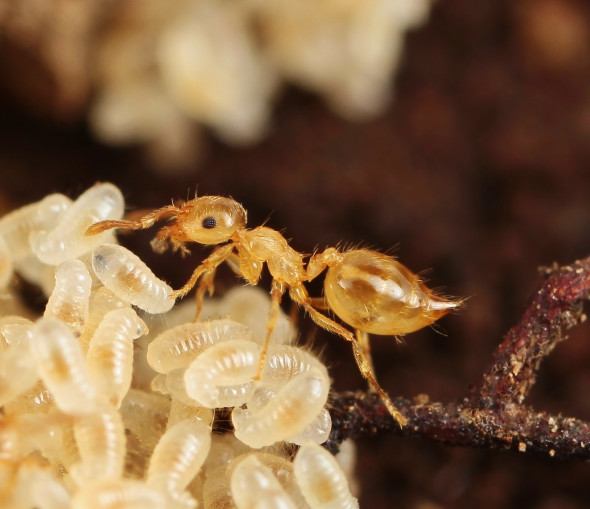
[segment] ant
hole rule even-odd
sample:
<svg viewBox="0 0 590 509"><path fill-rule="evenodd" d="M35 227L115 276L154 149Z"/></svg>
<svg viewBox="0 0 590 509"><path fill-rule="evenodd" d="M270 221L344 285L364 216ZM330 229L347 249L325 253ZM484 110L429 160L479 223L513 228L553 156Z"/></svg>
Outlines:
<svg viewBox="0 0 590 509"><path fill-rule="evenodd" d="M436 294L425 286L418 276L391 257L369 249L356 249L341 253L333 247L311 256L305 267L304 255L294 250L277 230L262 226L251 229L246 228L247 213L243 206L231 198L215 196L201 196L186 202L180 207L172 205L155 210L136 221L126 220L107 220L98 222L87 229L86 235L94 235L113 228L137 230L149 228L162 218L170 218L171 222L159 230L152 244L155 250L161 252L170 246L176 251L189 252L184 245L188 242L217 246L195 270L184 286L173 293L174 298L182 298L198 283L196 294L197 307L195 321L199 317L205 292L213 293L215 272L220 263L227 262L252 285L258 284L265 263L272 277L271 290L271 304L257 378L261 376L267 354L271 334L275 326L282 297L287 290L290 298L307 312L317 325L340 336L351 343L356 362L362 374L381 398L394 419L402 426L407 422L377 381L371 359L368 334L400 336L431 324L446 314L462 305L463 300L453 300ZM318 277L327 268L323 298L311 298L304 284ZM330 310L354 329L354 333L319 310Z"/></svg>

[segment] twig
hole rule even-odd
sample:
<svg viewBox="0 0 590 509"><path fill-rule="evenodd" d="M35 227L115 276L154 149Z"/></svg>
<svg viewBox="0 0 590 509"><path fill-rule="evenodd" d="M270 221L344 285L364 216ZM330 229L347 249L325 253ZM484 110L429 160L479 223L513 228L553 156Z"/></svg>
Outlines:
<svg viewBox="0 0 590 509"><path fill-rule="evenodd" d="M590 297L590 257L571 265L546 271L550 275L535 294L519 323L509 331L494 353L492 362L477 384L462 397L451 403L429 403L427 396L420 396L413 401L397 398L394 403L408 419L408 423L402 430L394 422L375 394L351 393L335 395L332 402L333 429L326 447L335 452L342 440L385 431L403 435L429 439L452 445L506 449L547 454L557 458L590 459L590 424L577 419L540 413L522 403L536 381L536 374L543 358L549 354L557 343L567 338L564 331L586 320L582 308L583 301Z"/></svg>

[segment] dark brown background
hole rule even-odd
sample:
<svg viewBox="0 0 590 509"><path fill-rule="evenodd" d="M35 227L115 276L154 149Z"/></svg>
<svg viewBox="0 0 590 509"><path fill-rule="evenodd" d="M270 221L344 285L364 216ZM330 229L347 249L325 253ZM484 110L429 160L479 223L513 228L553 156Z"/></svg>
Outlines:
<svg viewBox="0 0 590 509"><path fill-rule="evenodd" d="M404 60L397 79L394 105L378 119L364 124L350 124L330 114L317 98L290 88L276 106L273 131L267 140L251 149L230 149L209 138L207 154L189 175L173 179L153 172L139 148L113 149L95 143L81 118L51 109L51 88L18 86L43 76L43 68L31 53L3 37L0 46L0 102L0 210L5 211L58 190L74 196L96 181L112 181L121 187L131 208L154 208L194 193L231 195L247 207L251 227L264 222L286 234L295 249L306 252L341 242L392 250L413 271L428 269L429 284L457 296L471 296L464 312L441 320L442 335L430 329L411 335L399 346L390 337L372 339L379 379L392 396L426 393L434 400L453 400L481 373L504 332L517 321L540 278L537 267L555 262L567 263L590 253L590 3L572 0L480 0L442 0L434 7L430 24L409 36ZM359 441L358 473L362 487L362 508L581 508L590 505L590 465L512 453L448 448L434 444L383 436ZM544 365L530 401L536 408L590 420L590 345L587 325L571 333L571 340L560 345ZM317 347L323 348L338 390L363 388L347 345L337 338L316 330L301 318L303 341L313 336ZM155 256L146 249L152 233L130 236L123 241L143 255L158 274L179 286L204 253L199 249L180 265L176 255ZM218 285L219 292L238 281L226 272Z"/></svg>

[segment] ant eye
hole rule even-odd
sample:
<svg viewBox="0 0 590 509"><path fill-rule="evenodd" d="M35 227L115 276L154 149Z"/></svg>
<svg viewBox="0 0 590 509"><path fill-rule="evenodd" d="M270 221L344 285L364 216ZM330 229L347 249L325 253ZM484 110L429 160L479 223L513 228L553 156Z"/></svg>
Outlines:
<svg viewBox="0 0 590 509"><path fill-rule="evenodd" d="M211 229L216 227L217 225L217 220L213 217L210 216L205 218L202 221L202 226L207 229Z"/></svg>

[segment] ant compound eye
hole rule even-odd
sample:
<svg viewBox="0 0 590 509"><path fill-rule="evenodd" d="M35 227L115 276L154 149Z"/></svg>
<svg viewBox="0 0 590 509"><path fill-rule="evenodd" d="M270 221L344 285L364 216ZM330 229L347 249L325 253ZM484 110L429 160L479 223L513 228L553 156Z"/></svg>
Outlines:
<svg viewBox="0 0 590 509"><path fill-rule="evenodd" d="M202 224L203 228L210 229L214 229L217 225L217 221L214 217L208 216L210 217L207 217L202 220Z"/></svg>

